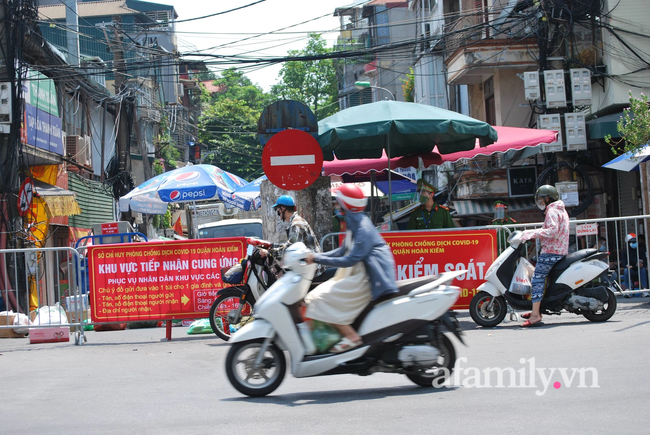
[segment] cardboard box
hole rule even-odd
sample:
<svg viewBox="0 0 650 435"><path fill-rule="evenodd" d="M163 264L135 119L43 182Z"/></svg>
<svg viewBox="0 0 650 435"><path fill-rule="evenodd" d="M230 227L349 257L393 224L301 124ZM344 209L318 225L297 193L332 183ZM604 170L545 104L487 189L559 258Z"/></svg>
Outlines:
<svg viewBox="0 0 650 435"><path fill-rule="evenodd" d="M69 342L69 331L68 327L62 327L58 327L38 328L30 328L30 331L29 335L30 339L30 344L43 343Z"/></svg>
<svg viewBox="0 0 650 435"><path fill-rule="evenodd" d="M76 312L72 312L66 311L66 316L67 318L69 323L82 323L83 324L86 320L90 319L90 309L89 309L82 311L81 320L81 322L77 319L77 314ZM75 326L70 326L70 332L75 332L77 327Z"/></svg>
<svg viewBox="0 0 650 435"><path fill-rule="evenodd" d="M15 315L0 315L0 331L0 338L24 338L28 334L17 334L14 329L7 329L6 326L13 325L13 320L14 322Z"/></svg>

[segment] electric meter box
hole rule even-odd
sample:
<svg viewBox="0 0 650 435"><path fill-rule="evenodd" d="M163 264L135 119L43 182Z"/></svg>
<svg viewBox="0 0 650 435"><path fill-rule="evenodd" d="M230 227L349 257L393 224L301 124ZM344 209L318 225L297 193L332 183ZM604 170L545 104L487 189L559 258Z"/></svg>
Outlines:
<svg viewBox="0 0 650 435"><path fill-rule="evenodd" d="M558 140L552 143L548 144L542 144L541 146L542 152L559 152L563 151L563 137L561 123L561 119L560 114L550 114L546 115L540 115L538 121L538 129L554 130L558 132Z"/></svg>

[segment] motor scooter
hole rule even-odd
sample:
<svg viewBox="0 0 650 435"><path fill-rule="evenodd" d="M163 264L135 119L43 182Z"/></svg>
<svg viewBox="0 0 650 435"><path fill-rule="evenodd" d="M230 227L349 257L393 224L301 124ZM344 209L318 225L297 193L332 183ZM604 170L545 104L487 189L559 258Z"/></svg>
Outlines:
<svg viewBox="0 0 650 435"><path fill-rule="evenodd" d="M604 322L611 318L616 311L617 303L615 294L616 284L611 278L608 264L603 261L609 254L595 249L583 249L567 255L553 266L547 278L546 287L539 312L544 315L549 314L560 315L563 309L574 314L581 315L593 322ZM470 315L477 324L486 327L494 327L502 322L511 306L516 310L532 310L532 302L529 295L519 295L508 291L519 260L524 256L525 243L521 241L521 231L514 231L508 239L509 245L487 270L485 277L486 282L477 287L479 291L470 301Z"/></svg>
<svg viewBox="0 0 650 435"><path fill-rule="evenodd" d="M305 259L311 251L302 243L295 243L285 250L282 266L286 273L258 299L253 311L254 322L249 323L233 334L230 341L232 345L226 357L226 373L231 384L240 392L249 396L264 396L272 392L281 384L286 372L285 350L290 353L292 375L299 378L324 375L347 374L369 375L376 372L402 373L420 386L441 386L452 371L456 358L454 346L449 338L443 334L443 326L450 330L462 343L461 330L454 314L447 312L460 295L460 288L446 284L467 271L446 272L439 275L398 281L399 293L380 298L369 304L352 325L362 337L363 344L339 353L308 355L309 344L302 340L299 324L303 322L300 307L307 293L317 264L307 264Z"/></svg>
<svg viewBox="0 0 650 435"><path fill-rule="evenodd" d="M217 292L216 297L210 308L209 319L213 332L220 338L226 341L230 339L232 333L247 323L252 320L252 309L259 298L276 280L281 268L277 261L277 253L271 249L272 243L255 238L247 238L248 248L247 255L239 266L242 272L238 275L237 281L227 282L235 285L223 288ZM311 289L332 277L337 269L331 267L312 281ZM265 258L260 255L260 249L266 249L269 253ZM226 271L222 269L222 279L225 283Z"/></svg>

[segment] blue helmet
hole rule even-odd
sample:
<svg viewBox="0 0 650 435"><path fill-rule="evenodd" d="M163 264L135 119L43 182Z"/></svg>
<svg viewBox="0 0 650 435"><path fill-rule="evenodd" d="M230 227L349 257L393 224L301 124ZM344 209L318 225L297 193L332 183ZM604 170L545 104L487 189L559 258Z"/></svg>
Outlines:
<svg viewBox="0 0 650 435"><path fill-rule="evenodd" d="M295 207L295 202L293 198L291 196L287 195L283 195L278 198L276 202L271 208L275 208L279 206L291 207Z"/></svg>

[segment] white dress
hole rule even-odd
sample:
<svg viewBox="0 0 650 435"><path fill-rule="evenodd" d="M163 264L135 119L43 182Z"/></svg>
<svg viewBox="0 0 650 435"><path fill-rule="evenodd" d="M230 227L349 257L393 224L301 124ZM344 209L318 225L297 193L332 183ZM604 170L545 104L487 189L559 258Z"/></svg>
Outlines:
<svg viewBox="0 0 650 435"><path fill-rule="evenodd" d="M312 319L331 324L342 325L350 325L372 300L371 285L362 260L350 268L339 268L333 278L321 284L308 294L305 299L307 306L306 317ZM348 231L346 239L347 254L352 246L352 234Z"/></svg>

